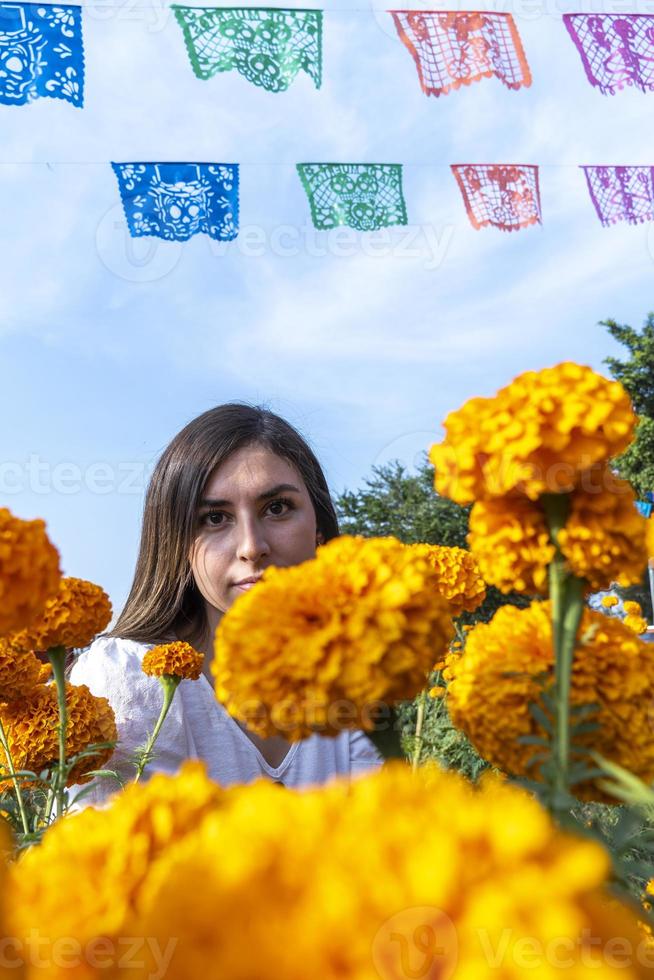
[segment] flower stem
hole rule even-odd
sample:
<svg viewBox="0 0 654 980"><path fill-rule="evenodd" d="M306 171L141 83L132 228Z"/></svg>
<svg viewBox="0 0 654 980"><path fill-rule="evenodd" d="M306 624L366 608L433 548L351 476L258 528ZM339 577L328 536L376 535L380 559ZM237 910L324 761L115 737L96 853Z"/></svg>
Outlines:
<svg viewBox="0 0 654 980"><path fill-rule="evenodd" d="M415 743L412 764L412 771L415 773L418 767L422 748L422 731L426 706L427 700L427 689L420 694L420 700L418 704L418 709L415 734Z"/></svg>
<svg viewBox="0 0 654 980"><path fill-rule="evenodd" d="M18 780L16 776L12 758L3 724L0 719L0 740L6 757L8 769L13 783L19 808L23 830L26 835L30 833L23 797Z"/></svg>
<svg viewBox="0 0 654 980"><path fill-rule="evenodd" d="M556 716L554 726L555 795L559 797L568 793L569 787L570 737L570 698L572 671L577 635L583 609L584 581L570 574L559 544L559 533L565 525L569 511L571 497L567 494L545 494L542 500L548 523L551 540L555 548L555 556L549 567L549 580L552 609L552 632L555 660Z"/></svg>
<svg viewBox="0 0 654 980"><path fill-rule="evenodd" d="M66 750L67 712L65 682L65 670L66 650L65 646L55 646L48 649L47 654L52 667L57 693L59 719L58 730L59 754L56 772L55 788L57 805L57 817L63 816L65 807L66 765Z"/></svg>
<svg viewBox="0 0 654 980"><path fill-rule="evenodd" d="M164 699L161 711L155 727L150 735L146 744L140 755L137 765L136 776L134 782L138 782L146 765L150 759L151 753L156 741L171 704L177 688L181 680L179 676L164 674L159 679L164 691Z"/></svg>

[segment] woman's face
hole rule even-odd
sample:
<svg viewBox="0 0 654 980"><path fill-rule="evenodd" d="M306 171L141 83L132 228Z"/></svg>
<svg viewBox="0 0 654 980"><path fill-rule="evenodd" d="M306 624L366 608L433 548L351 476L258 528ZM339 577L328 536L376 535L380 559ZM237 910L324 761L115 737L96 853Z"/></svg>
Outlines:
<svg viewBox="0 0 654 980"><path fill-rule="evenodd" d="M237 450L211 474L204 488L198 511L196 536L189 556L196 584L204 599L212 635L222 615L240 594L253 586L237 584L248 578L258 578L268 566L292 566L314 557L317 543L322 542L322 536L317 532L315 511L305 484L295 469L285 460L264 447L255 445Z"/></svg>

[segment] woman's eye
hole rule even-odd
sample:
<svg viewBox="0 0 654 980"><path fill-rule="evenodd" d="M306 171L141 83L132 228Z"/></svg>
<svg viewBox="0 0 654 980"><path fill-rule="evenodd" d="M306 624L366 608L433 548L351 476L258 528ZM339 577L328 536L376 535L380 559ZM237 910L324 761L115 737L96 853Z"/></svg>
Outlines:
<svg viewBox="0 0 654 980"><path fill-rule="evenodd" d="M210 518L218 518L224 516L222 512L209 512L202 517L202 522L206 524L207 523L211 526L221 526L216 522L210 521Z"/></svg>
<svg viewBox="0 0 654 980"><path fill-rule="evenodd" d="M294 506L291 500L280 498L269 503L267 508L275 517L282 516L288 511L292 510ZM222 526L225 522L224 520L212 520L215 519L227 517L224 511L209 511L201 519L201 524L216 527ZM272 508L279 508L273 512Z"/></svg>

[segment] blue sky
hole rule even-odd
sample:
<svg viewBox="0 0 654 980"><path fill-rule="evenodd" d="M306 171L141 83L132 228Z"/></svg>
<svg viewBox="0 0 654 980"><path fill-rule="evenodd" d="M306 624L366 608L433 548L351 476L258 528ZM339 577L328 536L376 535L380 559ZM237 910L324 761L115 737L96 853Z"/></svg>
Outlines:
<svg viewBox="0 0 654 980"><path fill-rule="evenodd" d="M0 181L2 188L0 311L3 435L0 501L20 517L44 517L66 573L102 583L118 612L130 587L138 541L144 489L154 461L174 434L196 414L231 398L265 404L303 431L322 461L333 493L360 485L373 466L397 457L408 465L439 436L443 416L472 395L490 394L520 371L572 359L601 369L603 358L618 349L597 322L611 316L638 326L654 303L654 231L651 225L600 227L578 164L654 164L654 96L631 90L607 98L589 85L560 14L587 8L534 2L482 8L514 11L534 78L533 87L512 93L494 78L439 99L423 95L412 59L400 42L385 7L347 2L325 6L323 87L319 90L302 74L285 94L271 95L232 72L201 82L192 73L178 25L168 8L156 3L99 1L85 8L86 108L44 99L21 108L0 106ZM241 237L226 247L199 236L183 244L127 237L110 160L191 160L241 164ZM316 233L294 165L299 161L403 162L409 226L377 235ZM471 228L448 164L455 162L540 163L544 226L512 234Z"/></svg>

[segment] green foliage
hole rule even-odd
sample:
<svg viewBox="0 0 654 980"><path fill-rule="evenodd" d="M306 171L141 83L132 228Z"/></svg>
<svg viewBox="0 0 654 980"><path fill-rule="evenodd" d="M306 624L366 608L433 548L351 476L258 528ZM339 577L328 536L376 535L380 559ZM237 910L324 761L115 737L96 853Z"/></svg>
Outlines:
<svg viewBox="0 0 654 980"><path fill-rule="evenodd" d="M625 452L615 461L620 476L630 483L639 497L644 498L647 492L654 489L654 419L641 415L636 430L635 439Z"/></svg>
<svg viewBox="0 0 654 980"><path fill-rule="evenodd" d="M481 758L463 732L453 726L449 717L445 698L428 698L423 722L421 750L419 758L420 764L429 759L435 759L443 768L456 770L474 782L485 769L490 768L489 764ZM415 733L419 698L412 701L403 702L397 712L402 724L402 744L407 756L412 759L416 743Z"/></svg>
<svg viewBox="0 0 654 980"><path fill-rule="evenodd" d="M27 770L19 770L15 773L21 784L22 814L20 809L17 795L8 778L9 773L6 767L0 766L0 776L7 781L6 788L0 791L0 819L6 820L12 830L15 846L17 851L39 843L48 827L57 819L54 812L54 799L56 791L56 781L52 770L43 770L40 774ZM99 742L88 745L85 749L65 759L65 774L67 778L74 767L83 759L89 759L89 768L85 770L85 776L94 776L100 779L109 778L120 788L124 787L124 781L116 772L107 769L95 770L90 768L93 758L106 749L115 747L116 742ZM67 787L64 791L64 807L61 816L69 812L72 807L95 787L86 785L71 798ZM27 821L27 828L23 822L23 814Z"/></svg>
<svg viewBox="0 0 654 980"><path fill-rule="evenodd" d="M627 350L628 356L625 360L609 357L603 362L608 366L611 376L622 383L630 395L639 420L634 441L629 447L615 462L620 476L628 481L640 497L644 498L648 491L654 490L654 313L649 313L640 331L611 319L601 321L600 325L606 327L613 338ZM641 584L627 588L620 588L616 590L623 600L631 600L640 603L645 617L652 622L654 615L652 607L648 573L646 572Z"/></svg>
<svg viewBox="0 0 654 980"><path fill-rule="evenodd" d="M640 417L634 442L615 462L621 476L630 482L636 492L642 497L650 490L654 490L654 314L650 312L640 332L627 325L620 325L610 318L599 325L606 327L615 340L625 347L629 355L625 360L609 357L603 362L608 366L611 376L622 383L630 395L635 410Z"/></svg>
<svg viewBox="0 0 654 980"><path fill-rule="evenodd" d="M649 313L640 333L629 325L619 325L614 319L601 320L600 325L606 327L613 338L628 350L630 356L624 361L611 357L606 358L604 362L608 367L613 378L621 382L629 393L636 413L654 420L654 313Z"/></svg>
<svg viewBox="0 0 654 980"><path fill-rule="evenodd" d="M625 769L593 752L592 757L607 778L598 783L601 788L623 805L578 804L573 815L587 834L601 842L611 854L613 868L612 883L614 892L623 899L632 899L638 906L649 881L654 880L654 789ZM650 910L647 918L654 927L654 910Z"/></svg>
<svg viewBox="0 0 654 980"><path fill-rule="evenodd" d="M372 466L373 476L365 479L365 489L352 492L347 490L336 499L336 507L342 533L370 537L391 535L406 543L425 543L464 547L467 533L469 508L464 508L437 494L434 489L434 470L425 455L416 475L409 475L402 464L396 460L384 466Z"/></svg>

